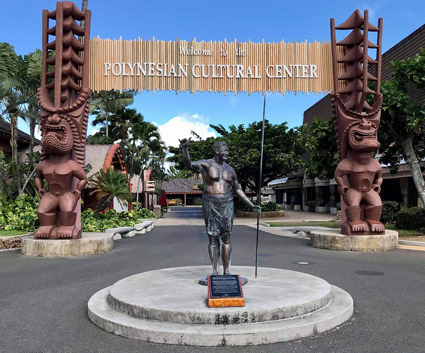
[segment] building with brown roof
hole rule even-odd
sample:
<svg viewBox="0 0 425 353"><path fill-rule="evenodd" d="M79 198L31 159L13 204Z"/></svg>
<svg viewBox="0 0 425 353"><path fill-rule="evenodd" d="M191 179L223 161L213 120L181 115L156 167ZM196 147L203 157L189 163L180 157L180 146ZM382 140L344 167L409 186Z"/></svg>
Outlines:
<svg viewBox="0 0 425 353"><path fill-rule="evenodd" d="M11 124L5 121L0 118L0 148L6 155L11 154ZM18 147L18 151L21 152L29 148L30 144L30 135L18 129L17 133L18 137L17 143ZM37 139L34 139L34 145L40 145L41 141Z"/></svg>
<svg viewBox="0 0 425 353"><path fill-rule="evenodd" d="M202 183L202 178L192 177L190 178L178 178L163 182L163 188L166 193L167 201L170 200L180 199L183 206L190 205L195 205L196 199L200 200L202 197L202 190L198 189L198 184Z"/></svg>

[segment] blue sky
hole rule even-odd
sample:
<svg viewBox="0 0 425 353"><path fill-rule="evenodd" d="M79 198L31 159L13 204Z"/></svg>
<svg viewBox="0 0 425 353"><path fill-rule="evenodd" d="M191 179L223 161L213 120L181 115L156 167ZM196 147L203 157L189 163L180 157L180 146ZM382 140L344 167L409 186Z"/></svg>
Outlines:
<svg viewBox="0 0 425 353"><path fill-rule="evenodd" d="M289 1L277 0L251 1L217 0L213 2L199 1L183 1L89 0L89 8L92 12L91 36L99 36L103 38L144 39L175 40L173 39L220 41L224 40L253 41L300 41L330 40L329 18L334 17L337 24L346 20L356 8L361 10L368 9L370 22L376 25L379 17L384 18L383 47L384 52L424 24L425 0L395 1L391 0L367 1ZM133 107L143 114L146 120L159 125L165 141L170 145L174 145L178 139L189 136L189 130L196 130L202 137L212 133L207 124L221 124L225 126L243 124L247 125L262 118L263 95L256 93L249 96L245 93L231 94L197 93L199 94L164 92L143 92L136 97ZM23 55L41 47L41 19L42 9L54 10L56 6L56 0L20 0L9 2L3 7L0 16L1 29L0 41L9 43L14 46L17 53ZM302 113L324 95L286 94L267 94L266 118L276 124L286 121L290 127L302 125ZM25 129L25 124L20 123L20 128ZM78 7L82 1L76 1Z"/></svg>

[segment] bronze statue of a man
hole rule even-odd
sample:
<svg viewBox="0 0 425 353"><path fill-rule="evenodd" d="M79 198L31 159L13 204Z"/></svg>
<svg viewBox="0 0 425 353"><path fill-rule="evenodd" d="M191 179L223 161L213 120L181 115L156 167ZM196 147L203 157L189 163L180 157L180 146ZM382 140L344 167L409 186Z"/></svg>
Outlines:
<svg viewBox="0 0 425 353"><path fill-rule="evenodd" d="M191 161L188 148L191 141L189 137L189 139L180 140L183 151L183 157L186 168L195 172L202 174L204 184L203 195L203 203L202 208L207 232L209 239L208 250L213 269L213 275L219 275L219 259L221 254L224 275L230 274L231 254L231 245L230 238L233 225L234 213L233 198L232 191L234 191L241 201L242 201L258 213L262 212L260 206L253 204L247 197L239 186L237 177L234 169L225 163L228 157L229 151L226 143L219 141L214 144L214 157L210 159L201 160L194 162Z"/></svg>

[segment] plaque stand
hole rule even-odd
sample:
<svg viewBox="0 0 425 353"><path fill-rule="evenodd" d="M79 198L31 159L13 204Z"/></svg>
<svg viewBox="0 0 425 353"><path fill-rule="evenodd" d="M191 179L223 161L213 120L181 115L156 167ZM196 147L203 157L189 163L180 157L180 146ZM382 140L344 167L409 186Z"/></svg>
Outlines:
<svg viewBox="0 0 425 353"><path fill-rule="evenodd" d="M212 275L207 277L208 281L208 307L212 308L217 307L240 307L245 305L244 298L241 281L241 277L238 275Z"/></svg>

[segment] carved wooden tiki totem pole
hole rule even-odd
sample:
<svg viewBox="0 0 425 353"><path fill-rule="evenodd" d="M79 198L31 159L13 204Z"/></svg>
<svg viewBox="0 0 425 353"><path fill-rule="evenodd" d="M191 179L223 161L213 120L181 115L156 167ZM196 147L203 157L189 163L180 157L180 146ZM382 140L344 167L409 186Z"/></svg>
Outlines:
<svg viewBox="0 0 425 353"><path fill-rule="evenodd" d="M80 216L80 206L79 199L87 180L84 170L86 133L91 91L89 87L89 41L90 11L81 12L72 2L58 2L56 10L51 12L43 9L43 63L41 87L38 92L40 107L42 134L42 154L41 161L36 170L36 184L40 198L38 210L38 215L41 225L35 234L35 238L64 239L71 238L76 239L81 237ZM85 19L85 30L78 24ZM48 190L44 189L44 180L48 185ZM56 23L49 27L49 20Z"/></svg>
<svg viewBox="0 0 425 353"><path fill-rule="evenodd" d="M331 29L334 83L335 90L332 94L332 100L335 110L339 152L341 161L338 165L335 172L335 180L338 185L338 190L346 205L345 214L346 220L341 227L341 234L352 235L381 234L385 233L385 227L380 221L382 209L382 203L379 195L382 182L382 170L379 162L373 159L374 154L380 146L377 137L381 114L382 96L380 92L381 66L382 18L378 21L378 28L368 23L368 10L362 15L358 9L345 22L335 28L335 20L331 18ZM335 30L350 30L349 36L337 43ZM377 44L372 43L369 39L370 32L377 34ZM343 57L337 57L337 46L343 46ZM376 59L372 59L369 55L369 49L376 51ZM341 89L338 83L339 79L345 81L346 85ZM373 98L372 105L368 104L366 98ZM338 77L338 70L343 67L342 74ZM373 66L375 77L369 72Z"/></svg>

